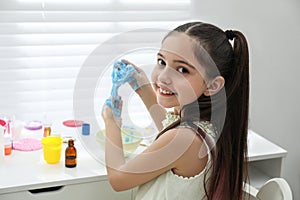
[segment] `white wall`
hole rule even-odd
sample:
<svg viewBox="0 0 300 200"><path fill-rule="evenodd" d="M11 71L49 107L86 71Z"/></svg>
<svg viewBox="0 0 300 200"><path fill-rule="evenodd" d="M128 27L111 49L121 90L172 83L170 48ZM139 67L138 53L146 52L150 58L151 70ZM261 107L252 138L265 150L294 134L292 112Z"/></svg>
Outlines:
<svg viewBox="0 0 300 200"><path fill-rule="evenodd" d="M231 0L213 0L209 1L197 0L193 0L195 5L193 12L194 18L199 20L213 23L225 29L237 29L242 31L248 39L250 50L251 82L251 100L250 128L282 147L288 151L288 155L284 160L284 165L282 171L282 176L287 179L293 190L294 199L300 199L300 156L299 152L300 134L299 128L300 118L300 86L299 82L300 68L300 1L296 0L266 0L262 1L258 0L247 1Z"/></svg>

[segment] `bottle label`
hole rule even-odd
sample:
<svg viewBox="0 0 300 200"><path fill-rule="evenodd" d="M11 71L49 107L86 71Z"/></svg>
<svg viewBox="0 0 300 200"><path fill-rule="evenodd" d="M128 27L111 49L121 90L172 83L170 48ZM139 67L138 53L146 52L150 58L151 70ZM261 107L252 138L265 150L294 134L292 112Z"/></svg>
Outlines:
<svg viewBox="0 0 300 200"><path fill-rule="evenodd" d="M65 159L66 159L65 162L65 166L68 167L75 167L77 162L76 159L76 155L71 155L73 156L66 156Z"/></svg>
<svg viewBox="0 0 300 200"><path fill-rule="evenodd" d="M74 156L66 156L66 159L69 160L75 160L76 159L76 155Z"/></svg>
<svg viewBox="0 0 300 200"><path fill-rule="evenodd" d="M9 145L5 145L4 148L4 155L10 155L12 152L12 146L10 143Z"/></svg>

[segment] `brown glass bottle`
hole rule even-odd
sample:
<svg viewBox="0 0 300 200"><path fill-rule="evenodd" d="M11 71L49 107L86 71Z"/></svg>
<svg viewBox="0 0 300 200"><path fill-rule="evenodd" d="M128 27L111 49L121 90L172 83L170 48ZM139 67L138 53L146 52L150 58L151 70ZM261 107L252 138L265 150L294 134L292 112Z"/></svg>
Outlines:
<svg viewBox="0 0 300 200"><path fill-rule="evenodd" d="M71 138L68 142L68 146L65 151L65 167L71 168L76 167L77 161L77 155L76 148L74 146L74 140L72 139Z"/></svg>

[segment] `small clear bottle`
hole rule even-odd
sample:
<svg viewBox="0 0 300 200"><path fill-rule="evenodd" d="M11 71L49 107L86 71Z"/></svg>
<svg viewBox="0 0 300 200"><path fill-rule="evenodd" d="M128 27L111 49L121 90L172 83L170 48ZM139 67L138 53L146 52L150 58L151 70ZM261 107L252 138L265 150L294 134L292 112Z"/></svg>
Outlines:
<svg viewBox="0 0 300 200"><path fill-rule="evenodd" d="M47 117L47 115L48 114L44 113L44 118L43 122L44 130L44 135L42 136L47 137L51 135L51 126L52 124Z"/></svg>
<svg viewBox="0 0 300 200"><path fill-rule="evenodd" d="M69 168L73 168L76 167L77 163L77 152L75 147L74 146L74 141L75 140L72 139L68 140L68 146L65 151L65 167Z"/></svg>
<svg viewBox="0 0 300 200"><path fill-rule="evenodd" d="M4 134L4 155L7 156L12 154L12 142L11 135L9 134Z"/></svg>
<svg viewBox="0 0 300 200"><path fill-rule="evenodd" d="M44 124L44 137L47 137L51 135L51 124Z"/></svg>

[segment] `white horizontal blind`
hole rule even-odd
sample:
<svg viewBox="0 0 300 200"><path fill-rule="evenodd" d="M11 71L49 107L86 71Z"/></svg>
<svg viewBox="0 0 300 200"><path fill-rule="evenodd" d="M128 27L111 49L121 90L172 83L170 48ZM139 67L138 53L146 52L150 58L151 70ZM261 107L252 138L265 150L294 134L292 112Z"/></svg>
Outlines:
<svg viewBox="0 0 300 200"><path fill-rule="evenodd" d="M97 46L119 33L146 28L171 29L173 25L190 18L190 0L83 0L0 0L0 117L13 115L22 120L38 119L44 116L63 118L71 115L73 107L73 95L75 82L80 69L87 57ZM149 32L142 35L133 32L126 41L118 41L118 46L122 43L142 43L146 46L151 46L153 35L161 36L159 31ZM112 47L108 47L106 52L102 52L101 56L108 55ZM144 37L151 33L152 38L146 41ZM100 66L90 66L91 71ZM82 78L89 79L89 74Z"/></svg>

